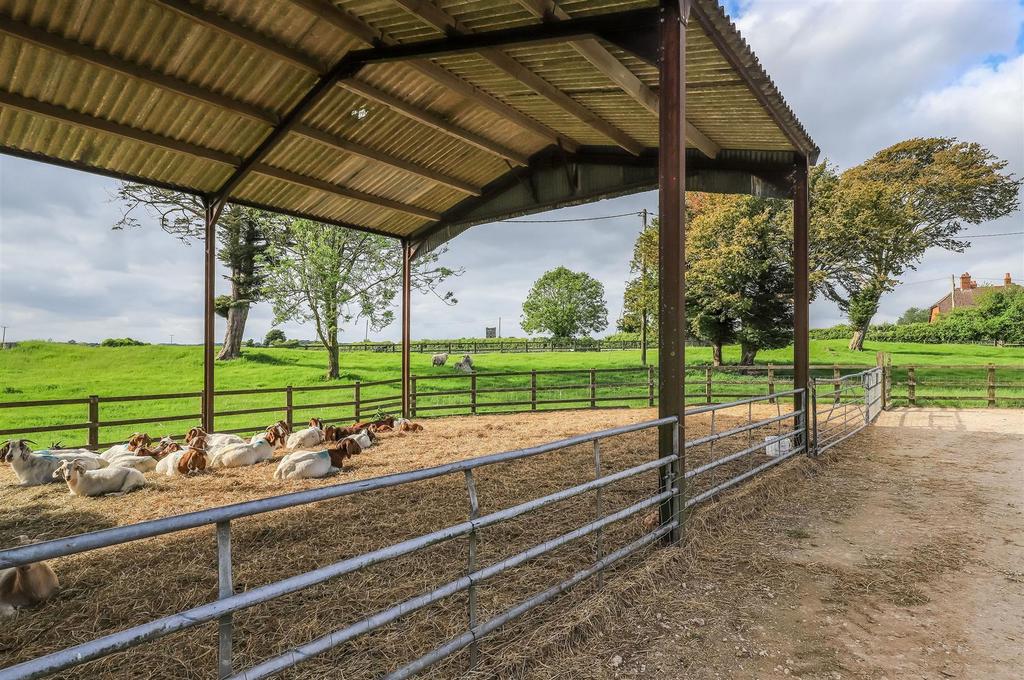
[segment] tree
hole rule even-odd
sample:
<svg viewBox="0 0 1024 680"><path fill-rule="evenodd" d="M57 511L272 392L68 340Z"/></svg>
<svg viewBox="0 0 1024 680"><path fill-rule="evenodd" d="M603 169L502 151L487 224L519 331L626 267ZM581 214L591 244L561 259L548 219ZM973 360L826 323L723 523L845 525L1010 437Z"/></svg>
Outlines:
<svg viewBox="0 0 1024 680"><path fill-rule="evenodd" d="M688 315L691 331L712 343L714 363L720 366L722 345L737 341L741 346L741 365L751 365L759 349L785 347L792 339L793 311L792 218L786 201L745 196L707 195L689 223L687 230L687 305L690 309Z"/></svg>
<svg viewBox="0 0 1024 680"><path fill-rule="evenodd" d="M930 310L925 308L909 307L899 318L896 323L899 325L903 325L913 323L924 323L930 321Z"/></svg>
<svg viewBox="0 0 1024 680"><path fill-rule="evenodd" d="M228 268L231 287L230 295L216 297L215 311L227 320L226 333L218 359L229 360L240 356L246 321L251 306L261 299L271 257L269 238L274 231L283 228L285 218L268 212L236 205L228 205L218 221L218 259ZM141 226L136 214L140 208L156 218L161 228L186 244L205 240L205 211L201 200L196 196L124 181L115 194L122 204L122 215L113 229L137 228Z"/></svg>
<svg viewBox="0 0 1024 680"><path fill-rule="evenodd" d="M604 286L585 272L574 272L561 266L543 274L534 284L523 304L523 319L521 326L526 333L546 332L558 339L568 339L604 330L607 326L607 307L604 297Z"/></svg>
<svg viewBox="0 0 1024 680"><path fill-rule="evenodd" d="M1018 209L1021 181L1004 171L1007 164L977 143L961 142L952 138L912 138L882 150L863 163L842 173L828 218L828 229L819 234L819 246L835 254L825 285L825 295L837 303L855 329L848 347L862 351L864 338L883 294L893 289L907 270L913 270L928 248L937 247L962 253L971 243L957 238L965 224L976 224L1004 216Z"/></svg>
<svg viewBox="0 0 1024 680"><path fill-rule="evenodd" d="M272 328L266 334L264 340L264 345L268 347L276 343L286 341L286 336L282 329Z"/></svg>
<svg viewBox="0 0 1024 680"><path fill-rule="evenodd" d="M267 294L273 305L276 324L290 319L301 323L312 322L328 353L328 378L339 378L339 334L345 324L364 318L376 332L388 325L395 317L390 308L400 288L403 259L401 244L394 239L296 218L276 238L274 245L281 257L270 267ZM434 293L447 304L457 303L451 292L438 293L437 288L449 277L461 273L437 264L440 252L423 253L413 261L412 284L417 290Z"/></svg>

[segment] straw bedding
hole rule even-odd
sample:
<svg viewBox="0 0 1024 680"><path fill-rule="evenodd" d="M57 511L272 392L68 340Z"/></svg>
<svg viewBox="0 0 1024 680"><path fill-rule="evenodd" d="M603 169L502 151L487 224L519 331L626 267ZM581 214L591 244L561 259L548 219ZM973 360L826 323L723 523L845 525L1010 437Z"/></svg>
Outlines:
<svg viewBox="0 0 1024 680"><path fill-rule="evenodd" d="M280 483L271 478L276 461L188 478L150 478L149 488L121 497L90 499L69 496L63 486L17 488L10 468L0 469L0 546L53 538L307 488L367 478L535 444L655 417L653 410L604 410L449 418L426 421L424 433L384 435L379 445L356 458L351 468L335 478ZM63 588L57 597L39 608L20 612L0 638L0 668L216 599L217 595L215 541L212 526L53 561ZM463 478L460 474L235 521L232 534L236 593L465 520L469 506ZM235 614L235 668L243 668L459 577L466 572L467 539L456 539ZM370 678L398 667L466 630L467 597L463 592L328 652L279 676L290 678ZM68 671L64 678L215 678L217 624L207 624ZM594 478L592 449L590 444L475 471L482 515ZM593 535L502 574L478 587L481 622L592 563L597 546ZM477 566L485 566L595 519L595 494L587 494L482 531ZM535 651L524 639L540 625L564 619L577 606L594 598L595 584L588 583L502 629L484 641L479 676L501 675ZM601 442L602 471L606 474L653 459L658 444L654 430L624 435ZM603 512L607 515L653 494L658 476L653 472L607 487L602 493ZM606 553L646 533L637 517L606 528L601 538ZM688 450L687 468L749 445L746 433L727 441ZM765 460L761 454L722 467L695 482L692 494ZM463 652L429 670L427 677L463 676L468 656ZM688 440L710 432L709 416L687 418ZM746 423L746 407L716 418L717 430ZM606 575L606 584L621 578L647 550ZM755 418L779 413L774 405L754 408ZM772 426L752 433L752 442L778 431Z"/></svg>

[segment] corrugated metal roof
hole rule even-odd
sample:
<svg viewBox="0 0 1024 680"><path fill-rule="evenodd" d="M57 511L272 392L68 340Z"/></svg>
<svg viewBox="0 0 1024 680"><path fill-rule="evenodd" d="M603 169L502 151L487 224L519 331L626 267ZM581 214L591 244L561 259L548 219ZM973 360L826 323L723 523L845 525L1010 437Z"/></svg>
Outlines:
<svg viewBox="0 0 1024 680"><path fill-rule="evenodd" d="M532 0L436 0L430 5L401 0L141 0L0 0L0 146L6 152L209 195L216 194L332 66L353 49L437 39L452 29L472 33L538 24L540 5ZM329 89L231 191L230 198L269 208L401 236L416 234L553 145L574 153L618 145L631 150L657 147L657 70L644 60L606 41L528 45L414 61L374 64ZM687 30L687 120L721 149L751 152L799 152L814 159L818 150L715 0L696 0ZM577 18L656 6L652 0L564 0L555 5L558 18ZM616 75L594 63L604 61L626 67ZM621 77L637 87L623 89Z"/></svg>

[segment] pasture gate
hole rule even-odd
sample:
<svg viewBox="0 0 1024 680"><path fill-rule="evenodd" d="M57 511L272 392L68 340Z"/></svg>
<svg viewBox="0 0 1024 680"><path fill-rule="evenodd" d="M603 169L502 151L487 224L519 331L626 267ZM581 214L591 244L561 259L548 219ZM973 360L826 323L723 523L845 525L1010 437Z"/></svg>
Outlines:
<svg viewBox="0 0 1024 680"><path fill-rule="evenodd" d="M811 389L814 441L814 451L819 454L855 434L876 420L884 405L884 377L882 367L877 367L853 374L836 378L811 378Z"/></svg>
<svg viewBox="0 0 1024 680"><path fill-rule="evenodd" d="M710 421L709 432L681 444L686 454L681 456L678 418L668 417L563 439L543 445L478 457L414 471L329 486L137 523L0 551L0 568L67 556L203 527L215 527L219 599L1 669L0 680L39 678L209 622L218 621L218 677L239 680L266 678L457 594L467 593L464 632L392 670L385 678L407 678L468 647L470 668L478 664L481 641L500 627L596 575L600 586L603 571L659 541L670 545L680 540L686 511L808 449L808 392L802 388L779 393L690 409L685 416ZM233 520L447 476L462 476L467 512L465 520L236 594L233 577L232 528ZM246 609L459 538L468 539L463 575L403 601L388 602L377 612L241 670L232 655L234 636L233 615ZM515 464L586 444L593 455L571 459L592 466L593 478L483 515L476 475L482 470L502 463ZM487 580L588 536L596 538L594 552L582 569L535 592L521 595L512 606L483 620L475 593ZM581 496L593 499L592 517L551 539L516 547L515 553L484 565L478 557L482 530ZM614 437L663 428L672 431L672 453L610 472L602 458L602 443ZM603 500L615 486L644 475L658 475L656 490L608 512ZM641 523L642 535L604 534L615 524L656 511L657 522ZM775 415L763 418L763 405L774 407ZM615 544L602 535L620 538ZM755 405L762 409L755 418Z"/></svg>

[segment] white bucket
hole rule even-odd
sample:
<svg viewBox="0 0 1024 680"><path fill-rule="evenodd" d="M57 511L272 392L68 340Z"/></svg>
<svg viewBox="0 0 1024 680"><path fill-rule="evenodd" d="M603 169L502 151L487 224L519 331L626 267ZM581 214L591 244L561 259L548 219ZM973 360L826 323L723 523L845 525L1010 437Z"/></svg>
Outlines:
<svg viewBox="0 0 1024 680"><path fill-rule="evenodd" d="M772 441L776 437L766 437L764 442L768 445L765 448L766 455L773 458L787 455L791 450L791 442L789 437L776 441Z"/></svg>

